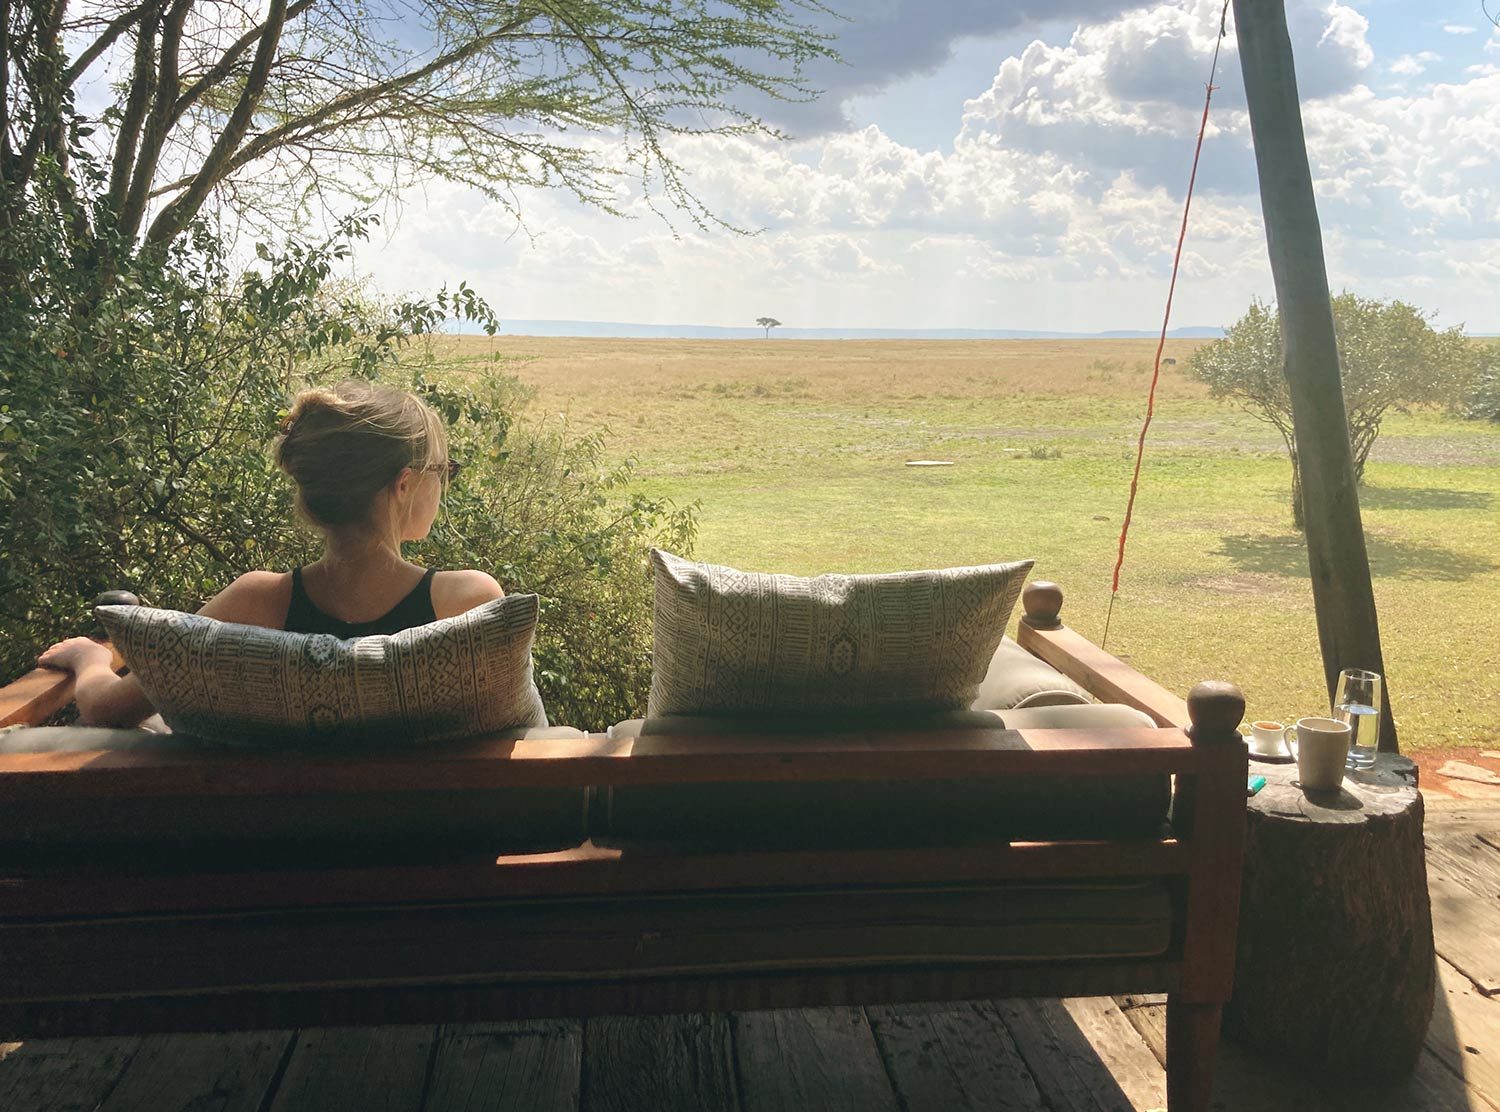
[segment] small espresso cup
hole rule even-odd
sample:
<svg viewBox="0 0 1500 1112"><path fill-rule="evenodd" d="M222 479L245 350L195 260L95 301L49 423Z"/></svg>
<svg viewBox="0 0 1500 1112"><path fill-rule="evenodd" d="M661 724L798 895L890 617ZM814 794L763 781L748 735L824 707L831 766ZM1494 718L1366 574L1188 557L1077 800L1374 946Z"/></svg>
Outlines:
<svg viewBox="0 0 1500 1112"><path fill-rule="evenodd" d="M1294 729L1279 722L1266 720L1252 722L1249 748L1251 753L1258 756L1274 758L1292 755L1288 735Z"/></svg>
<svg viewBox="0 0 1500 1112"><path fill-rule="evenodd" d="M1350 724L1329 718L1310 717L1297 720L1296 727L1298 742L1297 760L1299 782L1304 791L1330 791L1339 788L1344 776L1350 738Z"/></svg>

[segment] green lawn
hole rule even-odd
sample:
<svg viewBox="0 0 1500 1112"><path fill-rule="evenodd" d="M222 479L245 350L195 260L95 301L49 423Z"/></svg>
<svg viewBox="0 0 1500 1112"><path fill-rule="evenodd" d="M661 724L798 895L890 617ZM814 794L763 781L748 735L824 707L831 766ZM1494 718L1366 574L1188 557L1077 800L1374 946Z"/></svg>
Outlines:
<svg viewBox="0 0 1500 1112"><path fill-rule="evenodd" d="M1042 374L1027 368L1027 344L932 344L938 360L909 344L694 344L510 340L521 374L539 390L540 409L579 428L610 427L617 453L637 458L644 489L701 505L700 558L755 569L803 573L886 570L1033 558L1037 576L1057 580L1067 595L1063 619L1095 641L1103 634L1109 584L1144 398L1146 345L1119 344L1091 358L1088 344L1052 346ZM1253 716L1284 719L1326 711L1305 550L1286 508L1289 464L1269 427L1214 401L1173 372L1163 384L1107 647L1178 691L1205 677L1231 678L1245 689ZM1368 471L1362 499L1391 687L1404 748L1500 744L1500 633L1500 504L1496 492L1500 429L1425 414L1389 417ZM910 459L951 459L952 467L907 468Z"/></svg>

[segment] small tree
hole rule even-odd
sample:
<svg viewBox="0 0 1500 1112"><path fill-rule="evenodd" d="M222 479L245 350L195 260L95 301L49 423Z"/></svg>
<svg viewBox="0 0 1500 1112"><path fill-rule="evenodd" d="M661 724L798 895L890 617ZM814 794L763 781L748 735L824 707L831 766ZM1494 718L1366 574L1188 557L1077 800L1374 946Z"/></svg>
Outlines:
<svg viewBox="0 0 1500 1112"><path fill-rule="evenodd" d="M1465 383L1473 363L1473 351L1460 325L1438 332L1427 322L1430 315L1405 302L1362 298L1347 292L1332 299L1344 396L1357 478L1361 478L1385 414L1393 408L1400 412L1413 405L1453 401ZM1300 529L1303 523L1300 477L1289 390L1285 375L1279 317L1273 308L1257 300L1223 338L1197 350L1188 364L1191 373L1209 386L1214 397L1231 399L1253 415L1273 425L1282 436L1293 464L1291 503L1294 523Z"/></svg>
<svg viewBox="0 0 1500 1112"><path fill-rule="evenodd" d="M764 316L756 319L757 325L765 329L766 337L768 339L772 329L781 325L780 321L772 317Z"/></svg>

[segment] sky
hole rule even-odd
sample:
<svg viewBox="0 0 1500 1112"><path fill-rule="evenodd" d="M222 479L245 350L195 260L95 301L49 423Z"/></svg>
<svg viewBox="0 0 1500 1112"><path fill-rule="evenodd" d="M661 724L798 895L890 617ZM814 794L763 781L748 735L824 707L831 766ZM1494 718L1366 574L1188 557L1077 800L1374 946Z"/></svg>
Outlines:
<svg viewBox="0 0 1500 1112"><path fill-rule="evenodd" d="M756 105L791 141L696 136L673 144L695 191L718 215L755 235L699 231L686 216L665 225L628 189L619 196L631 218L607 217L556 191L521 194L524 228L503 207L468 189L432 182L401 197L399 217L356 255L355 264L384 293L424 292L465 279L505 318L744 326L765 315L805 328L1020 329L1084 332L1159 327L1222 0L1181 0L1142 7L1083 0L835 0L842 66L819 66L811 76L823 94L813 105ZM1475 333L1500 333L1500 34L1477 0L1286 0L1332 286L1368 296L1403 298ZM1224 326L1238 318L1253 299L1273 297L1232 18L1223 48L1173 317L1173 326Z"/></svg>

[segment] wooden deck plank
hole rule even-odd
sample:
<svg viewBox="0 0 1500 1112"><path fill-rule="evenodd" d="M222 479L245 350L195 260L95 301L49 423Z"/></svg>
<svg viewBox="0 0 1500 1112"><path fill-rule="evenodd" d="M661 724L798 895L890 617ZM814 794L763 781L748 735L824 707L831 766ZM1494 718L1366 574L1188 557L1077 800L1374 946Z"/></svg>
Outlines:
<svg viewBox="0 0 1500 1112"><path fill-rule="evenodd" d="M856 1006L824 1009L781 1010L737 1013L731 1018L744 1112L803 1112L812 1108L825 1112L901 1112L864 1011Z"/></svg>
<svg viewBox="0 0 1500 1112"><path fill-rule="evenodd" d="M575 1020L450 1025L442 1028L423 1112L576 1112L579 1106L583 1025Z"/></svg>
<svg viewBox="0 0 1500 1112"><path fill-rule="evenodd" d="M740 1110L730 1017L717 1014L682 1015L635 1017L607 1017L589 1020L584 1029L581 1112L736 1112Z"/></svg>
<svg viewBox="0 0 1500 1112"><path fill-rule="evenodd" d="M1464 974L1445 960L1438 961L1439 990L1433 1023L1426 1042L1428 1049L1493 1104L1500 1105L1500 1000L1483 995ZM1490 945L1498 944L1493 937Z"/></svg>
<svg viewBox="0 0 1500 1112"><path fill-rule="evenodd" d="M1438 954L1460 970L1486 995L1500 993L1500 921L1500 901L1476 894L1470 888L1440 872L1430 872L1428 878L1432 912L1434 940Z"/></svg>
<svg viewBox="0 0 1500 1112"><path fill-rule="evenodd" d="M1063 1007L1093 1049L1098 1059L1137 1110L1164 1108L1167 1100L1165 1074L1149 1046L1111 997L1086 997L1063 1000Z"/></svg>
<svg viewBox="0 0 1500 1112"><path fill-rule="evenodd" d="M867 1009L874 1033L904 1112L949 1112L954 1109L983 1109L987 1112L1044 1112L1048 1107L1006 1026L992 1008L968 1004L874 1007Z"/></svg>
<svg viewBox="0 0 1500 1112"><path fill-rule="evenodd" d="M17 1044L5 1044L9 1049L0 1059L0 1109L30 1112L93 1112L116 1084L140 1046L141 1040L135 1037L39 1040Z"/></svg>
<svg viewBox="0 0 1500 1112"><path fill-rule="evenodd" d="M225 1112L259 1112L278 1077L292 1044L292 1031L263 1031L229 1035L170 1035L145 1037L114 1089L99 1107L99 1112Z"/></svg>
<svg viewBox="0 0 1500 1112"><path fill-rule="evenodd" d="M1436 830L1429 828L1425 835L1428 869L1462 884L1477 895L1500 901L1500 851L1477 829L1451 831L1440 827Z"/></svg>
<svg viewBox="0 0 1500 1112"><path fill-rule="evenodd" d="M1166 1062L1166 1029L1165 1018L1166 994L1144 994L1115 997L1116 1003L1150 1050L1163 1069Z"/></svg>
<svg viewBox="0 0 1500 1112"><path fill-rule="evenodd" d="M1165 1105L1143 1105L1139 1109L1108 1070L1061 1000L1000 1000L990 1004L1006 1024L1027 1067L1045 1096L1052 1112L1137 1112ZM1149 1053L1141 1042L1142 1053Z"/></svg>
<svg viewBox="0 0 1500 1112"><path fill-rule="evenodd" d="M436 1038L435 1026L385 1026L371 1029L339 1028L306 1029L298 1033L292 1055L269 1112L420 1112L428 1069Z"/></svg>

